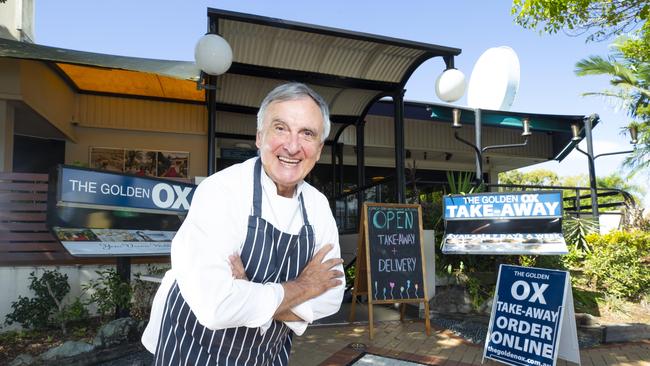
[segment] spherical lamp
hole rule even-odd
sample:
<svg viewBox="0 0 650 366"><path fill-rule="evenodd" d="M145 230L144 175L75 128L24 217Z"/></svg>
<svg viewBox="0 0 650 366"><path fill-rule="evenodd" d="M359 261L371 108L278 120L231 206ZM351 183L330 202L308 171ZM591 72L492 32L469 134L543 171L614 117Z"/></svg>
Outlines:
<svg viewBox="0 0 650 366"><path fill-rule="evenodd" d="M231 47L225 39L215 34L207 34L200 38L195 47L195 61L198 67L207 74L214 75L219 75L224 73L228 70L232 63L233 56Z"/></svg>
<svg viewBox="0 0 650 366"><path fill-rule="evenodd" d="M454 68L451 68L444 71L437 79L435 85L436 94L442 101L449 102L454 102L461 98L465 92L466 86L465 76L462 72Z"/></svg>

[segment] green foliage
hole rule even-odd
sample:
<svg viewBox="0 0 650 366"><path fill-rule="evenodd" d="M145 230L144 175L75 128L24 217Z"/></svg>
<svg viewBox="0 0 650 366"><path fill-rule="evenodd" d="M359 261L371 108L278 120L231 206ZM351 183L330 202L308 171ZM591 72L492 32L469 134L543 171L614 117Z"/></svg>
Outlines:
<svg viewBox="0 0 650 366"><path fill-rule="evenodd" d="M647 263L650 259L650 234L645 232L637 231L630 232L617 231L604 235L592 234L586 238L593 251L587 254L583 263L585 277L594 288L612 296L633 300L637 300L650 293L650 267Z"/></svg>
<svg viewBox="0 0 650 366"><path fill-rule="evenodd" d="M54 319L60 324L65 324L69 322L77 322L82 321L89 318L89 313L84 303L78 296L73 302L68 305L65 305L55 314Z"/></svg>
<svg viewBox="0 0 650 366"><path fill-rule="evenodd" d="M643 32L643 28L647 22L650 11L650 6L646 0L514 0L512 5L511 12L515 17L515 22L525 28L532 29L541 28L543 32L554 34L561 30L576 34L590 33L587 40L602 40L620 34L626 33L635 28L642 27L638 32Z"/></svg>
<svg viewBox="0 0 650 366"><path fill-rule="evenodd" d="M623 190L629 193L634 197L636 201L641 201L646 192L646 188L632 183L627 179L617 173L610 173L612 174L602 177L597 177L596 182L598 188L614 188ZM620 197L612 196L614 197L605 197L599 198L599 203L607 203L620 200Z"/></svg>
<svg viewBox="0 0 650 366"><path fill-rule="evenodd" d="M468 293L470 297L472 308L477 311L483 303L491 297L494 293L495 287L490 285L485 285L480 282L477 278L470 276L465 280L465 285Z"/></svg>
<svg viewBox="0 0 650 366"><path fill-rule="evenodd" d="M605 58L601 56L591 56L586 59L580 60L576 65L576 74L580 76L597 75L605 75L609 77L612 89L587 93L583 95L599 96L607 98L616 102L625 110L632 119L629 127L635 126L638 131L638 148L625 160L625 165L632 169L632 174L650 166L650 133L649 129L650 117L650 64L646 61L642 61L626 56L622 50L629 46L627 38L619 38L612 45L610 54Z"/></svg>
<svg viewBox="0 0 650 366"><path fill-rule="evenodd" d="M650 3L646 0L514 0L511 10L517 24L530 29L540 28L546 33L555 33L561 30L579 34L589 32L588 40L602 40L621 35L613 44L611 53L607 57L591 56L576 63L576 74L580 76L595 75L609 75L612 89L584 94L604 97L619 103L632 119L631 123L639 126L639 147L626 159L625 164L634 174L650 167L650 75Z"/></svg>
<svg viewBox="0 0 650 366"><path fill-rule="evenodd" d="M650 104L646 104L644 111L643 111L646 121L642 123L631 123L637 126L638 134L638 144L632 154L628 155L624 161L624 166L630 168L630 177L640 172L644 172L648 173L650 166Z"/></svg>
<svg viewBox="0 0 650 366"><path fill-rule="evenodd" d="M102 318L105 318L114 312L117 307L124 308L128 308L130 304L132 293L131 284L123 282L115 269L112 268L95 272L99 275L99 278L82 286L82 288L90 294L90 300L97 305L97 309Z"/></svg>
<svg viewBox="0 0 650 366"><path fill-rule="evenodd" d="M141 280L142 273L136 273L132 288L131 309L130 314L134 319L145 320L149 319L150 312L152 303L159 285L158 283ZM147 267L146 274L157 276L162 276L169 268L169 266L159 266L148 264Z"/></svg>
<svg viewBox="0 0 650 366"><path fill-rule="evenodd" d="M419 199L420 205L422 206L423 224L423 228L426 230L435 230L436 233L444 229L442 216L443 216L442 206L443 198L443 192L439 191L435 191L435 192L420 194Z"/></svg>
<svg viewBox="0 0 650 366"><path fill-rule="evenodd" d="M536 267L553 269L564 270L566 269L566 265L564 263L561 256L553 255L521 255L518 259L519 265L527 267Z"/></svg>
<svg viewBox="0 0 650 366"><path fill-rule="evenodd" d="M523 255L519 257L519 265L526 267L533 267L536 265L537 257L538 256L529 256Z"/></svg>
<svg viewBox="0 0 650 366"><path fill-rule="evenodd" d="M5 317L8 324L19 323L25 328L38 329L45 329L55 324L59 325L64 333L66 333L66 323L70 321L82 320L88 317L88 313L78 297L69 305L63 304L63 300L70 290L67 275L55 271L45 271L38 279L35 275L35 272L30 273L30 284L29 289L33 292L35 296L31 298L20 296L17 302L13 302L11 306L13 311Z"/></svg>
<svg viewBox="0 0 650 366"><path fill-rule="evenodd" d="M607 294L603 297L605 298L600 299L599 304L603 303L601 304L606 308L608 312L617 313L622 313L626 314L625 307L625 300L615 295Z"/></svg>
<svg viewBox="0 0 650 366"><path fill-rule="evenodd" d="M462 260L458 262L458 267L456 268L451 264L444 266L442 270L446 271L446 275L456 279L457 283L464 285L469 295L472 307L474 310L478 310L483 303L494 295L495 283L490 281L490 279L485 277L485 273L478 272L474 271L474 268L466 268L465 264ZM491 274L496 272L494 270L490 270Z"/></svg>
<svg viewBox="0 0 650 366"><path fill-rule="evenodd" d="M591 248L587 238L588 235L598 232L598 222L591 217L575 217L565 216L563 223L563 229L565 240L569 246L585 252L591 252Z"/></svg>
<svg viewBox="0 0 650 366"><path fill-rule="evenodd" d="M629 59L640 63L645 62L650 62L650 23L646 21L636 37L631 37L621 45L621 51L624 56Z"/></svg>
<svg viewBox="0 0 650 366"><path fill-rule="evenodd" d="M555 172L545 169L538 169L527 172L522 172L518 170L515 170L499 173L498 180L500 184L527 185L536 185L553 186L561 184L560 178Z"/></svg>
<svg viewBox="0 0 650 366"><path fill-rule="evenodd" d="M544 169L538 169L527 172L523 172L515 170L499 173L499 184L527 185L556 186L581 187L589 187L589 179L587 175L583 174L571 176L559 177L555 172ZM613 173L603 177L597 177L596 182L598 188L611 188L623 190L629 193L639 202L646 191L645 188L631 183L621 175L617 173ZM619 195L598 197L599 205L615 202L620 202L623 198ZM563 197L568 198L576 196L575 190L568 189L564 190ZM580 207L591 207L591 198L585 198L580 201ZM573 206L575 202L567 200L564 207ZM579 193L582 195L589 192L583 190ZM520 190L515 187L514 190Z"/></svg>
<svg viewBox="0 0 650 366"><path fill-rule="evenodd" d="M572 290L574 301L574 307L576 313L587 313L596 316L600 316L599 302L601 302L604 296L598 292L586 290L573 286ZM574 279L572 276L572 280Z"/></svg>
<svg viewBox="0 0 650 366"><path fill-rule="evenodd" d="M608 97L620 102L622 107L626 109L629 115L634 118L641 117L645 115L644 111L648 108L648 103L650 99L650 91L648 90L650 81L650 73L647 62L641 63L624 56L621 50L627 38L618 38L611 46L610 54L606 57L599 56L595 55L581 60L577 63L575 72L579 76L605 75L610 77L610 84L614 89L597 92L591 92L583 94Z"/></svg>
<svg viewBox="0 0 650 366"><path fill-rule="evenodd" d="M446 174L448 180L449 188L448 194L469 194L477 192L482 190L482 187L477 187L475 183L475 174L471 172L459 172L455 173L448 170Z"/></svg>
<svg viewBox="0 0 650 366"><path fill-rule="evenodd" d="M562 257L562 263L566 269L579 269L582 265L587 253L573 245L569 242L568 248L569 252ZM574 276L572 280L579 278Z"/></svg>
<svg viewBox="0 0 650 366"><path fill-rule="evenodd" d="M356 275L356 264L350 266L345 270L346 286L347 287L353 287Z"/></svg>
<svg viewBox="0 0 650 366"><path fill-rule="evenodd" d="M45 304L49 301L39 298L31 298L20 296L19 297L17 302L12 302L11 308L14 310L6 316L6 323L10 325L14 323L21 324L24 328L39 329L44 329L50 325L50 314L53 309Z"/></svg>
<svg viewBox="0 0 650 366"><path fill-rule="evenodd" d="M29 289L36 295L32 298L20 296L17 302L13 302L11 306L13 311L5 317L8 324L18 323L27 328L38 329L46 328L51 325L51 319L54 313L57 309L57 301L61 301L70 289L67 275L62 274L57 271L45 271L40 278L35 277L35 272L30 272L30 284ZM52 290L48 291L48 286Z"/></svg>

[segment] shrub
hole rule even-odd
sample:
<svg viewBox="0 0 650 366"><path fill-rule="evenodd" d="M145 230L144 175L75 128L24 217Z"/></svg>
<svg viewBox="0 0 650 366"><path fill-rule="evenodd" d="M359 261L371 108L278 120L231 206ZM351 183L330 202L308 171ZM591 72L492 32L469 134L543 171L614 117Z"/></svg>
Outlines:
<svg viewBox="0 0 650 366"><path fill-rule="evenodd" d="M81 286L84 291L89 291L91 302L96 304L99 313L104 319L110 314L115 312L116 308L128 308L131 300L132 290L130 284L123 282L116 270L112 268L95 272L99 275L99 278Z"/></svg>
<svg viewBox="0 0 650 366"><path fill-rule="evenodd" d="M34 272L30 272L30 284L29 289L33 291L35 295L33 298L19 296L18 301L12 303L12 312L6 316L6 324L20 323L24 328L41 329L47 328L54 324L56 324L60 326L64 334L67 332L66 327L66 323L70 321L81 320L88 317L88 312L78 298L69 305L63 304L63 299L71 289L66 275L55 270L53 271L45 271L40 278L36 277Z"/></svg>
<svg viewBox="0 0 650 366"><path fill-rule="evenodd" d="M57 271L45 271L40 278L35 277L35 272L30 272L30 284L29 289L36 295L32 298L19 296L17 302L12 302L12 312L6 316L6 320L7 324L20 323L24 328L41 329L46 328L51 325L51 317L58 307L55 300L60 301L69 292L70 288L67 275L62 274ZM50 289L48 292L48 285Z"/></svg>
<svg viewBox="0 0 650 366"><path fill-rule="evenodd" d="M140 320L147 320L150 315L151 306L159 285L158 283L146 281L142 280L140 277L143 273L136 273L134 282L132 288L132 299L131 316ZM149 264L147 266L147 274L152 275L163 275L169 268L169 266L165 266L159 267L155 265Z"/></svg>
<svg viewBox="0 0 650 366"><path fill-rule="evenodd" d="M65 324L69 322L78 322L89 318L89 313L87 309L84 304L78 296L68 305L64 305L55 315L55 319L61 324Z"/></svg>
<svg viewBox="0 0 650 366"><path fill-rule="evenodd" d="M591 234L586 239L592 248L591 252L586 254L584 261L584 274L590 283L603 293L632 300L637 300L650 292L650 267L648 263L650 256L650 233L639 231L626 232L620 231L615 231L605 235Z"/></svg>
<svg viewBox="0 0 650 366"><path fill-rule="evenodd" d="M565 270L566 266L564 262L562 257L558 255L522 255L518 257L518 265L526 267L537 267L551 269Z"/></svg>

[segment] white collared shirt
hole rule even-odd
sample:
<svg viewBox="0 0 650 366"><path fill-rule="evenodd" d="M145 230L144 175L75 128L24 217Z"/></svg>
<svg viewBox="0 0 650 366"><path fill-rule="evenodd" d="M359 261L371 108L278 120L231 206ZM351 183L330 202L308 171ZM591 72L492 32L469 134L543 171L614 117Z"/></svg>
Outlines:
<svg viewBox="0 0 650 366"><path fill-rule="evenodd" d="M266 329L270 326L273 316L284 296L283 286L275 283L262 284L233 278L228 259L231 254L240 253L246 237L248 218L252 211L253 189L253 168L257 157L218 172L204 180L195 191L189 213L172 242L171 255L172 269L166 273L154 299L149 323L142 337L142 342L149 351L154 354L167 295L174 281L178 282L181 292L200 323L211 330L242 326ZM315 235L315 253L324 245L330 243L335 246L324 259L340 257L338 230L326 197L306 182L300 182L293 198L278 196L275 184L262 170L261 179L262 191L262 218L281 231L297 235L304 224L298 196L302 192L308 218ZM299 322L284 322L298 335L302 335L310 322L338 312L345 287L343 283L321 295L293 308L292 312L305 321ZM335 268L343 272L342 264Z"/></svg>

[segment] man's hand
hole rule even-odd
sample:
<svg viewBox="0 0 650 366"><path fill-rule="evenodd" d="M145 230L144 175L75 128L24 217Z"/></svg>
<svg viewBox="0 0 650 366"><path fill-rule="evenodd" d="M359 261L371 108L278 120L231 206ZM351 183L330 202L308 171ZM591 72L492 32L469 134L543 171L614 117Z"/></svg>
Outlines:
<svg viewBox="0 0 650 366"><path fill-rule="evenodd" d="M333 249L333 244L327 244L322 247L313 257L298 277L294 281L309 298L313 298L342 283L339 278L343 276L343 272L333 269L344 262L341 258L333 258L323 261L326 254Z"/></svg>
<svg viewBox="0 0 650 366"><path fill-rule="evenodd" d="M276 316L281 315L293 307L310 299L318 296L330 289L343 284L340 278L344 276L343 272L333 268L343 263L342 258L332 258L324 261L325 255L333 249L333 244L325 245L315 254L299 276L294 280L282 284L285 292L284 297L282 302L276 311Z"/></svg>
<svg viewBox="0 0 650 366"><path fill-rule="evenodd" d="M303 320L291 312L291 308L312 298L316 297L330 289L342 284L341 278L344 274L340 271L333 268L343 263L343 260L339 258L334 258L323 261L326 254L334 248L332 244L325 245L315 254L299 276L299 277L292 281L282 283L285 293L282 303L278 308L274 316L274 320L285 321L298 321ZM248 280L244 267L239 254L233 252L228 258L233 278L237 279Z"/></svg>
<svg viewBox="0 0 650 366"><path fill-rule="evenodd" d="M235 253L229 256L229 262L232 273L233 278L237 279L248 280L243 263L239 254Z"/></svg>

